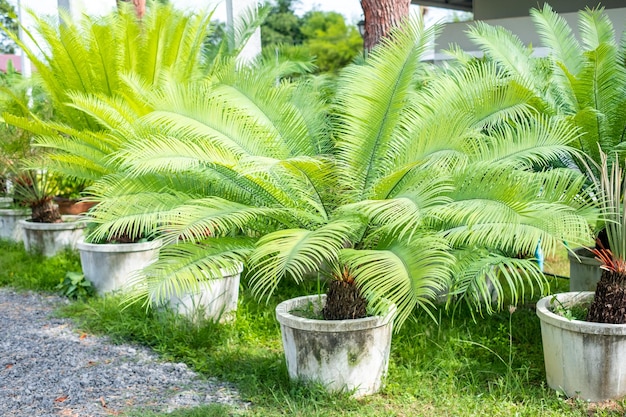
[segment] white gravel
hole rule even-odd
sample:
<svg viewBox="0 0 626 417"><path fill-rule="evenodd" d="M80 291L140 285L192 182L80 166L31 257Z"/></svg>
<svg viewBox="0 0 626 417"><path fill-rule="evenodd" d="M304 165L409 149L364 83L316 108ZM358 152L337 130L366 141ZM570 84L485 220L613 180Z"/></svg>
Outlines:
<svg viewBox="0 0 626 417"><path fill-rule="evenodd" d="M59 297L28 292L24 293L0 287L0 416L24 417L41 416L67 416L76 417L108 416L134 409L147 409L160 412L170 412L176 409L214 403L230 404L238 408L245 407L234 388L228 384L199 376L184 364L163 362L149 349L137 346L111 344L106 338L81 334L74 329L71 320L51 317L55 307L67 301Z"/></svg>

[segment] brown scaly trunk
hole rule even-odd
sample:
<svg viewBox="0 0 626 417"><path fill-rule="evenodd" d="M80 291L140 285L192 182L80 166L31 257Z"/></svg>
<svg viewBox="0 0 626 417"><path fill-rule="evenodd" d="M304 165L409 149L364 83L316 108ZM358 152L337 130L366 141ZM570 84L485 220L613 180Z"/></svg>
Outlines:
<svg viewBox="0 0 626 417"><path fill-rule="evenodd" d="M367 301L361 294L357 286L352 282L333 280L330 284L327 294L326 303L322 311L325 320L335 320L354 319L366 317L367 313Z"/></svg>
<svg viewBox="0 0 626 417"><path fill-rule="evenodd" d="M361 0L361 4L364 14L365 25L364 44L365 51L370 51L382 38L387 36L392 28L396 26L409 16L410 0Z"/></svg>
<svg viewBox="0 0 626 417"><path fill-rule="evenodd" d="M116 0L118 8L122 2L130 3L132 2L135 8L136 13L138 18L142 19L145 13L146 9L146 0Z"/></svg>
<svg viewBox="0 0 626 417"><path fill-rule="evenodd" d="M622 274L612 271L603 270L601 278L597 285L594 299L589 309L586 321L601 323L622 324L626 324L626 277Z"/></svg>
<svg viewBox="0 0 626 417"><path fill-rule="evenodd" d="M31 206L32 215L31 220L32 222L43 223L58 223L63 222L57 205L51 199L47 199L35 205Z"/></svg>

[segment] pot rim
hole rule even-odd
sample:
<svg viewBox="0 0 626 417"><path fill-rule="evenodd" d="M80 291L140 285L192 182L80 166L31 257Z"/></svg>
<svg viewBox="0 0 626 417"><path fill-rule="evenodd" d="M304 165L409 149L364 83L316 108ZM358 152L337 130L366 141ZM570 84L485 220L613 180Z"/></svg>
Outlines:
<svg viewBox="0 0 626 417"><path fill-rule="evenodd" d="M79 251L90 252L119 253L124 252L138 252L151 250L160 248L164 244L161 239L151 241L134 243L98 243L78 242L76 247Z"/></svg>
<svg viewBox="0 0 626 417"><path fill-rule="evenodd" d="M394 321L396 310L396 305L391 305L385 316L373 316L357 319L335 320L323 320L300 317L290 313L293 309L318 300L325 302L326 294L297 297L284 301L277 305L276 310L276 317L280 324L292 328L311 331L324 332L356 331L372 329L379 327L386 326Z"/></svg>
<svg viewBox="0 0 626 417"><path fill-rule="evenodd" d="M542 323L546 323L565 330L579 333L614 336L626 336L626 324L613 324L589 322L582 320L570 320L551 311L551 299L556 296L559 301L565 302L577 297L581 302L595 296L595 292L589 291L583 291L581 292L570 292L560 293L544 297L537 302L536 309L536 313Z"/></svg>
<svg viewBox="0 0 626 417"><path fill-rule="evenodd" d="M68 230L81 229L86 227L85 217L78 215L62 215L63 222L55 223L49 223L33 222L30 218L18 220L24 229L33 230Z"/></svg>

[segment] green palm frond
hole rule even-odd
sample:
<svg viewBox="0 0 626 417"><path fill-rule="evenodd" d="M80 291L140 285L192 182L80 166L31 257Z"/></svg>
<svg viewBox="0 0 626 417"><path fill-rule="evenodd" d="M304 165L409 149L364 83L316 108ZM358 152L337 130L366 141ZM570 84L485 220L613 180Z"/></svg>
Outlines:
<svg viewBox="0 0 626 417"><path fill-rule="evenodd" d="M532 77L534 73L531 58L532 49L525 46L519 38L510 31L502 27L497 27L478 21L467 31L468 37L488 55L492 59L502 65L504 69L514 75L525 87L532 88L534 84Z"/></svg>
<svg viewBox="0 0 626 417"><path fill-rule="evenodd" d="M225 273L230 274L236 273L247 254L254 246L254 239L242 237L222 237L209 239L201 243L181 243L162 248L157 261L133 276L130 281L130 290L125 295L125 302L130 303L142 301L146 304L163 305L171 296L188 292L197 292L201 282L209 281L214 278L221 278Z"/></svg>
<svg viewBox="0 0 626 417"><path fill-rule="evenodd" d="M485 310L490 313L497 309L504 307L503 301L508 298L513 306L525 299L527 289L532 297L535 291L542 294L548 283L534 259L520 259L508 257L501 254L474 249L456 252L457 260L452 272L453 279L449 294L449 302L465 302L474 310L480 311Z"/></svg>
<svg viewBox="0 0 626 417"><path fill-rule="evenodd" d="M253 294L259 298L269 297L273 292L280 281L285 277L293 278L296 282L301 282L307 274L318 271L325 265L332 265L337 263L340 250L348 243L352 241L358 232L359 224L353 221L339 220L324 225L313 230L299 229L278 230L261 237L258 242L257 246L248 259L251 274L250 283Z"/></svg>
<svg viewBox="0 0 626 417"><path fill-rule="evenodd" d="M574 151L569 145L573 144L580 136L577 130L570 124L561 119L540 117L522 120L514 125L502 125L496 129L492 129L487 135L482 135L476 140L469 142L468 152L471 156L471 162L512 164L520 167L536 168L548 166Z"/></svg>
<svg viewBox="0 0 626 417"><path fill-rule="evenodd" d="M582 66L583 62L581 55L581 46L573 34L572 30L565 19L554 12L550 5L546 3L541 9L531 9L530 14L533 21L544 46L549 49L555 60L563 64L571 74L576 74Z"/></svg>
<svg viewBox="0 0 626 417"><path fill-rule="evenodd" d="M217 197L208 197L200 199L188 201L163 214L163 224L162 228L165 241L174 243L180 241L193 242L213 236L231 235L241 234L249 228L251 224L258 222L261 217L268 223L275 221L289 225L295 223L289 214L284 210L260 207L253 207L233 202Z"/></svg>
<svg viewBox="0 0 626 417"><path fill-rule="evenodd" d="M437 218L444 223L438 225L455 247L484 247L498 250L511 254L532 254L540 241L546 253L553 253L558 244L564 241L571 245L589 244L589 227L585 217L576 208L558 201L545 200L541 199L544 180L531 173L525 173L501 166L497 168L480 167L460 173L462 180L458 187L449 197L454 201L436 210ZM568 182L566 177L563 182L578 191L581 182Z"/></svg>
<svg viewBox="0 0 626 417"><path fill-rule="evenodd" d="M340 76L336 97L337 120L335 129L338 137L336 148L341 170L340 179L346 192L352 191L354 201L369 197L373 186L377 179L388 174L396 158L406 150L406 146L410 141L403 129L408 113L406 108L410 97L414 95L414 78L421 64L420 59L430 41L435 36L436 28L425 29L422 20L416 20L393 33L393 43L385 43L384 47L375 48L363 66L354 65L345 69Z"/></svg>
<svg viewBox="0 0 626 417"><path fill-rule="evenodd" d="M615 44L615 33L612 22L604 12L604 8L599 8L593 9L587 8L579 13L579 28L583 45L586 49L591 50L597 49L601 44Z"/></svg>
<svg viewBox="0 0 626 417"><path fill-rule="evenodd" d="M348 268L362 292L368 300L371 309L377 314L382 313L391 301L397 308L396 324L399 328L415 308L423 309L430 313L435 301L442 291L449 286L453 257L448 253L447 241L427 231L418 231L413 239L405 240L394 237L388 241L380 243L377 248L368 250L346 249L341 250L341 260Z"/></svg>

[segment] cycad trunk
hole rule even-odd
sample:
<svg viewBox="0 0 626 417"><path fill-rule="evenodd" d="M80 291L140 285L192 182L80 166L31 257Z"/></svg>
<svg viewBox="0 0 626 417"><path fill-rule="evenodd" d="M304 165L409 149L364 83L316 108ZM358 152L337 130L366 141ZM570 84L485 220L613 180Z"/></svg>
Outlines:
<svg viewBox="0 0 626 417"><path fill-rule="evenodd" d="M122 2L131 3L134 5L137 16L140 19L142 19L145 13L146 9L146 0L116 0L117 2L118 8Z"/></svg>
<svg viewBox="0 0 626 417"><path fill-rule="evenodd" d="M363 318L367 316L367 301L361 294L358 288L354 283L338 280L332 280L327 293L326 303L322 312L325 320L339 320Z"/></svg>
<svg viewBox="0 0 626 417"><path fill-rule="evenodd" d="M58 223L62 222L62 220L58 207L51 198L50 199L46 199L31 206L32 216L31 221L39 223Z"/></svg>
<svg viewBox="0 0 626 417"><path fill-rule="evenodd" d="M365 23L364 48L369 51L379 42L381 38L386 37L394 26L396 26L409 16L410 0L361 0L362 9L364 13Z"/></svg>
<svg viewBox="0 0 626 417"><path fill-rule="evenodd" d="M612 271L603 270L601 278L597 285L594 299L589 309L587 317L587 321L600 323L621 324L626 324L626 275Z"/></svg>

